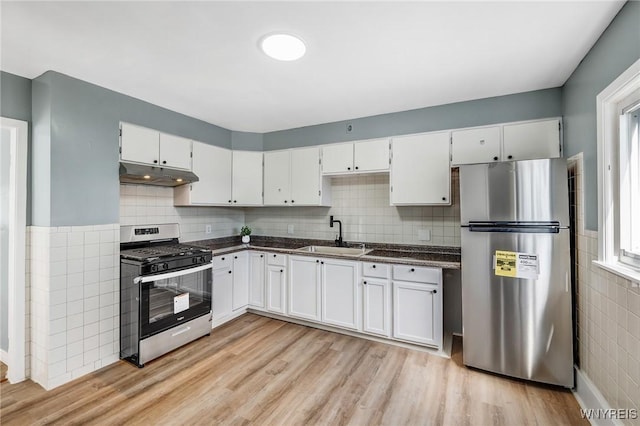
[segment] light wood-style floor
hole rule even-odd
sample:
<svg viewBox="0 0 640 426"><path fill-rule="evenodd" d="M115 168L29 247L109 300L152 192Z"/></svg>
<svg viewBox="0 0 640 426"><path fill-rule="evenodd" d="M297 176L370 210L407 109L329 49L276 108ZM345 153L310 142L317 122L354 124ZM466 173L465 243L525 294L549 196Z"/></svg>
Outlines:
<svg viewBox="0 0 640 426"><path fill-rule="evenodd" d="M1 400L0 421L3 425L48 424L228 424L309 425L313 424L394 425L454 425L589 424L579 415L579 406L569 391L525 383L476 371L463 366L459 341L454 344L454 353L451 360L425 353L297 325L250 314L246 314L199 340L149 363L142 370L122 361L48 392L30 381L14 385L0 384Z"/></svg>

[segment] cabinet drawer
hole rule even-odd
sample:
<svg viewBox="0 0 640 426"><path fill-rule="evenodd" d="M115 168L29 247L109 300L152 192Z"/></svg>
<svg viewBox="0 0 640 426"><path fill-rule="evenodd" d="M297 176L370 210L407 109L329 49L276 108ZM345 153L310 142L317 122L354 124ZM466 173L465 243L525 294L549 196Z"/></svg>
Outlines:
<svg viewBox="0 0 640 426"><path fill-rule="evenodd" d="M213 269L216 270L216 269L229 268L232 266L233 254L224 254L226 255L214 256L212 259Z"/></svg>
<svg viewBox="0 0 640 426"><path fill-rule="evenodd" d="M267 263L268 265L281 266L286 266L286 255L284 254L280 254L268 253L266 254L267 258Z"/></svg>
<svg viewBox="0 0 640 426"><path fill-rule="evenodd" d="M395 280L430 283L439 283L441 280L441 269L437 268L422 267L407 265L393 265L393 279Z"/></svg>
<svg viewBox="0 0 640 426"><path fill-rule="evenodd" d="M378 278L388 278L389 274L390 265L377 263L362 262L362 276Z"/></svg>

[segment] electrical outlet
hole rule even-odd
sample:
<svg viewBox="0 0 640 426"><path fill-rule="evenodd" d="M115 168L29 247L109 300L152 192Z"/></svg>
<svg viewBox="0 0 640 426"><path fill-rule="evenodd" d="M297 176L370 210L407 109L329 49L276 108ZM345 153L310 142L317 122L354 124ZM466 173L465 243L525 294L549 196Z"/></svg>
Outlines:
<svg viewBox="0 0 640 426"><path fill-rule="evenodd" d="M207 234L211 234L212 232L212 225L206 225L205 228L205 233Z"/></svg>
<svg viewBox="0 0 640 426"><path fill-rule="evenodd" d="M287 233L290 234L294 234L294 226L293 224L289 224L287 228Z"/></svg>
<svg viewBox="0 0 640 426"><path fill-rule="evenodd" d="M431 237L430 232L430 230L426 229L422 230L418 230L418 234L417 239L420 241L430 241Z"/></svg>

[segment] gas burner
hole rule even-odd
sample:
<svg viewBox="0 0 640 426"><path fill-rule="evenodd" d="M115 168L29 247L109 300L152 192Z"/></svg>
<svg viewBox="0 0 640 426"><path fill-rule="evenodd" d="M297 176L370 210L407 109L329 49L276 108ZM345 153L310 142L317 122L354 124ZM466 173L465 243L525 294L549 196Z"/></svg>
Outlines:
<svg viewBox="0 0 640 426"><path fill-rule="evenodd" d="M153 259L161 259L172 258L182 256L191 256L198 253L205 253L210 252L206 249L183 244L171 244L169 245L162 245L124 250L121 253L121 257L129 259L141 261Z"/></svg>

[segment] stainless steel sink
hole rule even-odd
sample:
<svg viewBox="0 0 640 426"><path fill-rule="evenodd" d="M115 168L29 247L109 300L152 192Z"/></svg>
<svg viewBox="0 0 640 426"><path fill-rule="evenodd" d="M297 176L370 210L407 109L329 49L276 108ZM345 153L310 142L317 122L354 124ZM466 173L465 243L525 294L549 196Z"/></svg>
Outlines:
<svg viewBox="0 0 640 426"><path fill-rule="evenodd" d="M354 256L360 256L369 253L373 249L351 248L342 247L322 246L305 246L296 250L310 253L325 254L335 255Z"/></svg>

